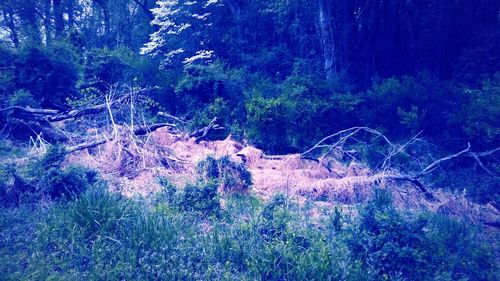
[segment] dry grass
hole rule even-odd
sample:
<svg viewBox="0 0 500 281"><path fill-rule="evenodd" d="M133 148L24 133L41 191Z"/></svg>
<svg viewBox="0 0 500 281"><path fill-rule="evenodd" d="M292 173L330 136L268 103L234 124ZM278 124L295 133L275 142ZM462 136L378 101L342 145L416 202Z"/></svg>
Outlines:
<svg viewBox="0 0 500 281"><path fill-rule="evenodd" d="M443 191L435 192L438 202L430 202L413 186L407 183L386 181L384 174L375 174L367 167L359 163L343 164L332 157L322 159L318 162L303 159L297 154L288 155L278 159L267 157L264 152L254 147L244 145L229 138L219 141L195 143L194 137L188 140L186 136L173 134L166 128L162 128L143 138L132 137L127 134L123 134L99 147L72 154L67 161L71 163L76 163L98 169L117 191L129 197L146 195L161 189L157 181L158 176L165 177L176 186L183 186L187 183L197 181L196 163L210 156L217 158L229 156L235 161L244 162L253 177L252 193L266 201L278 193L284 193L295 198L300 202L311 200L330 206L347 206L368 200L372 194L374 187L386 188L392 192L396 206L408 209L421 209L490 221L499 216L498 211L492 207L486 207L471 203L462 196L457 196Z"/></svg>

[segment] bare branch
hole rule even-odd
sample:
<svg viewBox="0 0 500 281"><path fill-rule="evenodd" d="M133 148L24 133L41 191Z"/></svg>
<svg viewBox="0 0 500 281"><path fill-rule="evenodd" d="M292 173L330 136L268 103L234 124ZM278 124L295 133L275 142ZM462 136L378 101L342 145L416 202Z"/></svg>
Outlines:
<svg viewBox="0 0 500 281"><path fill-rule="evenodd" d="M105 143L109 141L111 139L104 139L97 141L93 142L83 143L75 146L67 147L66 150L67 153L71 153L82 150L90 148L96 147Z"/></svg>
<svg viewBox="0 0 500 281"><path fill-rule="evenodd" d="M158 124L154 124L147 126L142 126L135 129L134 130L134 134L138 136L148 134L157 130L164 127L176 128L177 127L175 124L165 123L156 123Z"/></svg>
<svg viewBox="0 0 500 281"><path fill-rule="evenodd" d="M186 125L190 123L189 121L182 120L182 119L165 112L161 112L161 111L156 114L159 116L165 117L171 119L184 125Z"/></svg>
<svg viewBox="0 0 500 281"><path fill-rule="evenodd" d="M189 138L194 137L196 138L196 142L198 142L207 136L208 134L211 130L215 130L224 129L224 128L218 125L217 122L217 117L214 117L211 121L207 126L197 130L189 134Z"/></svg>
<svg viewBox="0 0 500 281"><path fill-rule="evenodd" d="M467 148L457 153L446 156L435 161L429 165L421 171L416 174L412 176L412 178L417 179L428 173L432 171L443 162L450 160L454 158L459 157L465 154L470 151L471 146L469 142Z"/></svg>
<svg viewBox="0 0 500 281"><path fill-rule="evenodd" d="M332 147L336 147L340 145L345 143L348 139L352 137L361 131L364 131L369 133L375 135L375 139L382 138L388 145L392 146L392 142L385 136L380 132L374 129L367 127L353 127L335 133L328 136L322 139L312 147L300 154L303 156L310 153L315 150L319 148L324 147L324 143L329 140L335 137L341 136L337 142L333 144L328 146Z"/></svg>

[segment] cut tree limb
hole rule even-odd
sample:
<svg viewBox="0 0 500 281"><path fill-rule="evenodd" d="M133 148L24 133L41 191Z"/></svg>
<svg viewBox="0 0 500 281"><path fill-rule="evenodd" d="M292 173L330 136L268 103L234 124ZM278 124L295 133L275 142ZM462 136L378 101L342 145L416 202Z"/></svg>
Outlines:
<svg viewBox="0 0 500 281"><path fill-rule="evenodd" d="M97 147L98 146L106 143L114 139L112 138L103 138L105 139L95 141L93 142L88 142L69 147L66 148L67 153L70 153L82 150L89 148ZM164 123L159 123L155 124L151 124L153 125L139 127L134 130L134 135L140 136L148 134L157 130L164 127L175 127L175 125L174 124Z"/></svg>
<svg viewBox="0 0 500 281"><path fill-rule="evenodd" d="M66 149L66 153L71 153L82 150L90 148L96 147L105 143L111 140L112 139L104 139L97 141L93 142L89 142L76 145L76 146L67 147Z"/></svg>
<svg viewBox="0 0 500 281"><path fill-rule="evenodd" d="M452 159L461 156L470 151L471 146L469 142L467 148L457 153L446 156L435 161L416 174L412 176L412 178L417 179L430 172L437 168L441 163Z"/></svg>
<svg viewBox="0 0 500 281"><path fill-rule="evenodd" d="M205 138L211 130L215 130L224 129L224 128L218 125L217 122L217 117L214 117L211 121L207 126L197 130L189 134L189 138L194 137L197 139L194 141L198 142Z"/></svg>
<svg viewBox="0 0 500 281"><path fill-rule="evenodd" d="M159 116L161 116L175 121L181 124L186 125L190 123L189 121L186 121L180 118L165 112L161 112L161 111L156 114Z"/></svg>
<svg viewBox="0 0 500 281"><path fill-rule="evenodd" d="M109 101L105 103L87 107L80 109L75 109L70 111L64 112L58 110L50 109L44 109L27 107L15 106L0 109L0 113L5 112L11 112L11 116L15 118L26 120L34 120L38 121L44 119L49 122L56 122L88 115L96 114L105 111L108 107L112 107L121 104L131 97L130 96L139 94L150 90L148 89L143 89L124 94L119 98Z"/></svg>
<svg viewBox="0 0 500 281"><path fill-rule="evenodd" d="M168 123L158 123L147 126L142 126L135 129L134 130L134 134L138 136L147 134L155 131L159 129L165 127L174 128L178 127L174 124Z"/></svg>

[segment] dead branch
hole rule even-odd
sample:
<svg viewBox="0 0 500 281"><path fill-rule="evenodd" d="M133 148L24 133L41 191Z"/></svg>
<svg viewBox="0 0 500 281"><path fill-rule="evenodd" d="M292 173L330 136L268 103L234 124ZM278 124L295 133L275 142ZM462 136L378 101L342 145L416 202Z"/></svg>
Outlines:
<svg viewBox="0 0 500 281"><path fill-rule="evenodd" d="M92 142L88 142L69 147L66 148L67 153L70 153L82 150L99 146L113 140L114 138L112 137L110 138L106 138ZM158 124L153 124L148 126L144 126L134 129L133 133L137 136L141 136L146 135L159 129L165 127L175 127L175 125L174 124L164 123L156 123Z"/></svg>
<svg viewBox="0 0 500 281"><path fill-rule="evenodd" d="M48 109L40 109L32 108L29 106L24 107L18 106L11 106L1 109L0 108L0 113L3 112L14 111L18 111L29 114L51 115L56 115L60 112L58 110Z"/></svg>
<svg viewBox="0 0 500 281"><path fill-rule="evenodd" d="M134 130L134 134L138 136L148 134L157 130L164 127L174 128L178 127L174 124L166 123L157 123L147 126L142 126L135 129Z"/></svg>
<svg viewBox="0 0 500 281"><path fill-rule="evenodd" d="M127 93L116 99L110 99L105 103L80 109L76 109L66 112L62 112L58 110L37 108L14 106L0 109L0 113L5 112L11 112L12 117L25 120L36 121L45 120L49 122L56 122L79 117L101 113L109 107L113 107L123 103L132 95L136 95L145 92L149 91L149 89L142 89L128 93Z"/></svg>
<svg viewBox="0 0 500 281"><path fill-rule="evenodd" d="M412 174L401 173L399 169L391 165L391 159L396 156L405 153L406 148L418 141L418 136L423 132L420 132L403 145L397 145L390 141L387 137L377 130L367 127L352 127L329 135L322 139L306 151L300 154L301 158L305 159L307 155L318 149L328 148L328 152L322 156L325 157L330 154L333 150L337 149L343 154L347 153L343 147L347 141L354 138L357 133L364 132L374 135L372 141L381 138L388 147L387 154L384 159L381 166L382 170L381 174L384 179L409 182L415 186L423 193L427 200L436 201L436 197L419 181L420 178L432 172L442 163L458 157L473 157L482 169L491 175L497 177L494 173L487 168L481 160L480 157L488 156L500 151L500 147L484 152L470 152L471 146L470 144L464 149L456 153L445 156L436 160L428 165L420 171ZM284 155L265 155L265 159L283 159ZM334 143L328 143L335 138L337 138Z"/></svg>
<svg viewBox="0 0 500 281"><path fill-rule="evenodd" d="M369 133L375 135L374 139L381 138L389 145L392 146L392 142L384 135L380 132L374 129L367 127L353 127L335 133L328 136L322 139L312 147L300 154L303 156L310 153L315 150L319 148L323 148L328 147L334 148L344 145L347 140L351 138L358 133L364 131ZM324 143L333 138L340 136L339 140L333 144L326 144Z"/></svg>
<svg viewBox="0 0 500 281"><path fill-rule="evenodd" d="M436 168L443 162L459 157L470 151L471 146L469 142L467 148L459 152L441 158L435 161L416 174L412 176L412 178L417 179L431 172Z"/></svg>
<svg viewBox="0 0 500 281"><path fill-rule="evenodd" d="M482 152L467 152L465 155L465 156L469 156L473 158L474 158L481 168L491 176L496 177L500 177L485 166L487 165L484 165L480 158L481 157L489 156L499 151L500 151L500 146L496 148L488 151Z"/></svg>
<svg viewBox="0 0 500 281"><path fill-rule="evenodd" d="M71 153L82 150L90 148L96 147L105 143L111 140L112 139L104 139L97 141L93 142L83 143L75 146L67 147L66 149L66 153Z"/></svg>
<svg viewBox="0 0 500 281"><path fill-rule="evenodd" d="M434 196L432 192L426 188L424 186L418 179L419 178L414 178L408 175L398 174L388 174L383 176L383 178L390 180L401 181L405 181L409 182L418 188L421 193L425 196L426 200L431 201L438 201L438 199Z"/></svg>
<svg viewBox="0 0 500 281"><path fill-rule="evenodd" d="M192 122L188 121L186 121L180 118L165 112L161 112L161 111L156 114L159 116L161 116L170 119L174 120L174 121L184 125L187 125Z"/></svg>
<svg viewBox="0 0 500 281"><path fill-rule="evenodd" d="M189 134L189 138L194 137L197 139L194 141L198 142L205 138L211 130L217 130L224 129L224 128L217 124L217 117L214 117L210 123L207 126L197 130Z"/></svg>

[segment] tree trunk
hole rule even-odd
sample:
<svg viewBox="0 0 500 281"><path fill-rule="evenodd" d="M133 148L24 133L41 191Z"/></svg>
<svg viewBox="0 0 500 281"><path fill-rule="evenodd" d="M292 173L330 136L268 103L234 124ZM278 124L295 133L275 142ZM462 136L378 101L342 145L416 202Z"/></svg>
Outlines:
<svg viewBox="0 0 500 281"><path fill-rule="evenodd" d="M74 16L75 0L68 0L66 5L66 9L68 16L68 24L67 24L70 30L73 28L74 24Z"/></svg>
<svg viewBox="0 0 500 281"><path fill-rule="evenodd" d="M107 8L103 7L104 24L105 32L104 38L105 40L105 45L109 47L112 47L112 40L111 27L109 11L108 12Z"/></svg>
<svg viewBox="0 0 500 281"><path fill-rule="evenodd" d="M51 20L52 16L51 9L51 0L45 0L44 13L44 20L43 22L45 30L45 35L46 45L51 45L52 37L52 25Z"/></svg>
<svg viewBox="0 0 500 281"><path fill-rule="evenodd" d="M53 5L54 17L55 34L56 38L60 38L63 36L64 28L63 8L61 4L61 0L52 0Z"/></svg>
<svg viewBox="0 0 500 281"><path fill-rule="evenodd" d="M320 38L321 47L323 55L323 60L324 70L327 80L332 78L337 74L336 67L335 48L335 44L333 34L333 30L331 22L332 21L330 7L326 0L318 0L318 26Z"/></svg>
<svg viewBox="0 0 500 281"><path fill-rule="evenodd" d="M26 35L31 42L37 45L40 45L42 41L37 15L39 14L37 10L37 1L31 0L33 1L29 1L20 7L19 12L19 16Z"/></svg>

